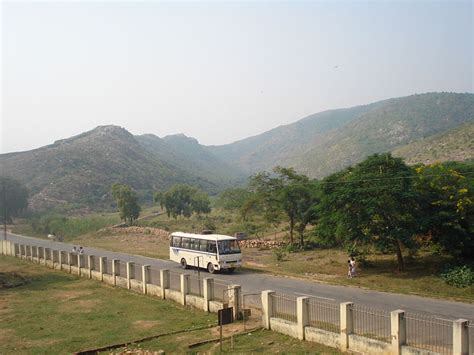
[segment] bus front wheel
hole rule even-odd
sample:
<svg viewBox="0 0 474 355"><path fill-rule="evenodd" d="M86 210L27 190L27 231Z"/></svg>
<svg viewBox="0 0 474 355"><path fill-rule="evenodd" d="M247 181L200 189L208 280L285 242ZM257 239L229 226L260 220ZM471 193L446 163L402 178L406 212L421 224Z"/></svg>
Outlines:
<svg viewBox="0 0 474 355"><path fill-rule="evenodd" d="M215 269L213 264L211 263L210 262L207 266L207 269L210 274L211 274L215 273Z"/></svg>
<svg viewBox="0 0 474 355"><path fill-rule="evenodd" d="M181 266L183 269L187 269L187 263L185 259L183 257L181 260Z"/></svg>

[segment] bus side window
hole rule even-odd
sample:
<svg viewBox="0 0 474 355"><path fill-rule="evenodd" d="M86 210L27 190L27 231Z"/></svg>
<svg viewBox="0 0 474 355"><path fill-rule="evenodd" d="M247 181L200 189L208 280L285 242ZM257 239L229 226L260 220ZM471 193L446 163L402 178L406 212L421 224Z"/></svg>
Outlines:
<svg viewBox="0 0 474 355"><path fill-rule="evenodd" d="M206 252L208 247L208 241L206 240L200 240L200 246L199 250L202 251Z"/></svg>
<svg viewBox="0 0 474 355"><path fill-rule="evenodd" d="M180 247L181 243L181 237L173 236L172 242L172 246L175 247Z"/></svg>
<svg viewBox="0 0 474 355"><path fill-rule="evenodd" d="M217 251L215 242L208 242L208 252L215 253L217 252L215 251Z"/></svg>
<svg viewBox="0 0 474 355"><path fill-rule="evenodd" d="M191 238L189 244L189 249L194 250L195 250L196 240L197 239Z"/></svg>
<svg viewBox="0 0 474 355"><path fill-rule="evenodd" d="M181 247L187 249L189 249L190 239L191 238L182 238Z"/></svg>

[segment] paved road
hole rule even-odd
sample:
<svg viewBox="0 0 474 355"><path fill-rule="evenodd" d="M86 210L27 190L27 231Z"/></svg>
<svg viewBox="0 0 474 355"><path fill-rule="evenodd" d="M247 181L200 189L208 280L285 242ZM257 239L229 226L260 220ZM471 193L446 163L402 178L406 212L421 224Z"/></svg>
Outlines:
<svg viewBox="0 0 474 355"><path fill-rule="evenodd" d="M270 289L279 292L298 296L303 295L339 302L351 301L361 305L390 311L398 309L419 313L428 313L444 319L454 319L463 318L474 321L474 305L458 302L445 301L422 297L366 290L352 287L336 286L284 277L274 276L262 273L256 273L245 271L238 271L233 274L215 274L213 279L222 280L241 285L243 293L256 293ZM167 268L175 272L184 272L178 264L170 261L85 247L85 253L97 256L104 256L110 259L119 259L124 262L131 261L141 264L148 264L161 269ZM53 242L46 240L10 234L6 237L13 242L47 247L63 251L71 251L73 244ZM207 276L207 272L203 271L202 275ZM187 272L192 274L192 270Z"/></svg>

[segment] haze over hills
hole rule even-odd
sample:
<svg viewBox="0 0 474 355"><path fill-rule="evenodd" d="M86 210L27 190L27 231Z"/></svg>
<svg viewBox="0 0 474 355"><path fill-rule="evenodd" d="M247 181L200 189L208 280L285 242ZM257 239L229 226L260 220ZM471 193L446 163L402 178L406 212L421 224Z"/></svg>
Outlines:
<svg viewBox="0 0 474 355"><path fill-rule="evenodd" d="M386 100L367 105L344 109L327 111L309 116L292 124L279 127L259 135L222 146L212 146L207 149L223 160L233 161L243 170L248 173L270 169L277 165L290 166L312 177L319 178L358 162L373 153L390 151L414 141L444 132L465 123L474 121L474 94L438 93L430 93Z"/></svg>
<svg viewBox="0 0 474 355"><path fill-rule="evenodd" d="M248 175L263 170L270 170L277 165L293 167L311 177L322 177L360 161L372 153L391 151L400 156L407 157L409 163L443 160L465 160L474 158L474 94L431 93L386 100L363 106L327 111L309 116L292 124L278 127L262 134L222 146L203 146L195 139L180 134L161 138L152 134L134 136L123 128L115 126L101 126L84 133L32 151L0 155L0 169L3 175L11 176L25 183L31 191L33 208L42 208L68 203L90 206L105 207L110 205L110 186L116 182L126 183L138 191L142 198L150 200L153 191L166 189L175 183L187 183L214 193L243 182Z"/></svg>
<svg viewBox="0 0 474 355"><path fill-rule="evenodd" d="M0 170L5 174L24 182L30 190L32 195L31 204L34 208L44 208L69 202L89 206L107 206L110 202L110 188L113 183L120 182L132 186L142 198L151 199L152 191L168 188L176 183L188 183L210 192L216 192L234 183L239 177L234 175L233 171L229 166L222 167L216 158L206 153L202 153L201 160L207 163L200 165L197 158L186 156L165 141L173 141L174 138L161 139L152 135L134 136L124 129L116 126L100 126L90 131L32 151L0 155ZM209 174L207 169L219 171L221 175ZM196 159L197 163L191 162Z"/></svg>

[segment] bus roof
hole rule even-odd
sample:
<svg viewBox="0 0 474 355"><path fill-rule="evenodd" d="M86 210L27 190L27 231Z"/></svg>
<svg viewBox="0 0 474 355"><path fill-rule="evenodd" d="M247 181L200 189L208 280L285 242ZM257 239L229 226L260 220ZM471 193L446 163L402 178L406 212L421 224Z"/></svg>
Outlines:
<svg viewBox="0 0 474 355"><path fill-rule="evenodd" d="M226 235L214 234L198 234L190 233L178 232L174 232L170 234L172 235L170 236L176 236L192 238L208 240L212 240L216 241L223 240L236 240L236 238L231 236Z"/></svg>

